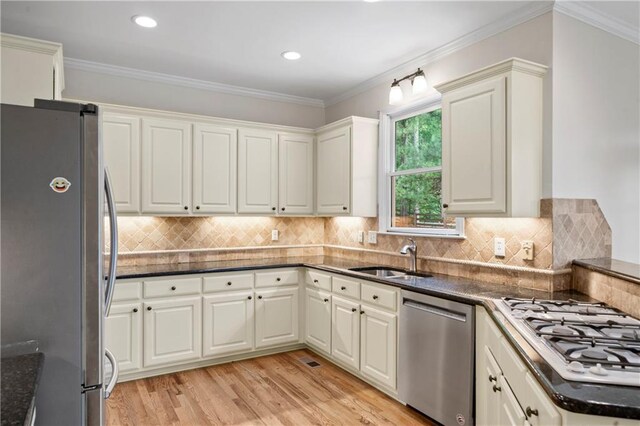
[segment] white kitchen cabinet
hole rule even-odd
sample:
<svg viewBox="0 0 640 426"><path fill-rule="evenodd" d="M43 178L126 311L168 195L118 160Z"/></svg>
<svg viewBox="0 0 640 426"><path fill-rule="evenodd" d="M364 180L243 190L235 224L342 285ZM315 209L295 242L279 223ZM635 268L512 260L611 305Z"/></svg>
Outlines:
<svg viewBox="0 0 640 426"><path fill-rule="evenodd" d="M256 319L255 324L256 348L260 348L288 343L296 343L299 339L299 292L297 288L281 288L277 289L256 291L255 317Z"/></svg>
<svg viewBox="0 0 640 426"><path fill-rule="evenodd" d="M278 135L279 175L278 181L279 189L279 206L278 215L295 215L312 214L314 210L314 139L312 135L304 134L282 133Z"/></svg>
<svg viewBox="0 0 640 426"><path fill-rule="evenodd" d="M360 369L363 374L393 389L396 389L397 319L397 315L389 313L362 304L361 309L363 313L360 317Z"/></svg>
<svg viewBox="0 0 640 426"><path fill-rule="evenodd" d="M264 130L240 129L238 147L238 213L247 213L275 214L278 203L278 162L277 133Z"/></svg>
<svg viewBox="0 0 640 426"><path fill-rule="evenodd" d="M509 384L502 375L498 379L497 392L500 392L500 408L498 412L498 425L503 426L529 426L527 418Z"/></svg>
<svg viewBox="0 0 640 426"><path fill-rule="evenodd" d="M142 118L142 213L149 214L167 214L172 215L189 214L191 201L191 123L184 121Z"/></svg>
<svg viewBox="0 0 640 426"><path fill-rule="evenodd" d="M331 301L332 297L330 293L308 288L306 291L306 302L305 306L306 320L306 325L305 342L313 346L319 350L327 354L331 354L331 326L332 322Z"/></svg>
<svg viewBox="0 0 640 426"><path fill-rule="evenodd" d="M316 210L319 215L348 215L364 217L375 217L377 213L377 172L378 120L368 119L357 117L350 117L325 126L317 130L316 166Z"/></svg>
<svg viewBox="0 0 640 426"><path fill-rule="evenodd" d="M192 212L198 214L225 213L235 213L236 209L237 175L237 130L233 128L197 123L194 125L193 148L193 203Z"/></svg>
<svg viewBox="0 0 640 426"><path fill-rule="evenodd" d="M2 58L0 72L0 102L15 105L34 106L34 99L61 100L64 87L63 49L62 44L7 34L0 34L0 57Z"/></svg>
<svg viewBox="0 0 640 426"><path fill-rule="evenodd" d="M109 172L115 201L117 213L131 214L140 213L140 118L136 116L106 113L102 117L102 128L104 163Z"/></svg>
<svg viewBox="0 0 640 426"><path fill-rule="evenodd" d="M355 369L360 369L360 305L337 296L333 296L332 301L332 322L331 353L333 358Z"/></svg>
<svg viewBox="0 0 640 426"><path fill-rule="evenodd" d="M476 422L478 426L493 426L499 424L500 396L497 389L498 385L498 378L502 375L499 366L488 346L478 338L476 352L477 356L476 369Z"/></svg>
<svg viewBox="0 0 640 426"><path fill-rule="evenodd" d="M243 291L213 295L203 297L203 356L210 356L247 351L253 349L254 335L254 303L252 291Z"/></svg>
<svg viewBox="0 0 640 426"><path fill-rule="evenodd" d="M201 296L196 297L163 299L153 300L145 300L144 305L144 367L176 363L199 359L202 352L201 346L202 338Z"/></svg>
<svg viewBox="0 0 640 426"><path fill-rule="evenodd" d="M142 319L143 315L142 304L138 302L132 303L113 303L110 309L109 315L106 319L104 328L105 332L105 342L106 348L112 352L118 364L120 372L124 373L142 368L142 331L143 323Z"/></svg>
<svg viewBox="0 0 640 426"><path fill-rule="evenodd" d="M458 216L511 217L539 217L539 203L542 196L542 129L543 111L542 86L547 67L519 59L513 58L434 87L442 94L442 191L443 205L447 214Z"/></svg>

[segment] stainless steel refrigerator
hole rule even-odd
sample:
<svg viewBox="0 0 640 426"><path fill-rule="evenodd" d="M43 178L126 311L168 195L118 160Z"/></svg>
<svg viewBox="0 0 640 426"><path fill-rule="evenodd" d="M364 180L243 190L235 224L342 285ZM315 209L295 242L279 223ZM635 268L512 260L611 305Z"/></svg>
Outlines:
<svg viewBox="0 0 640 426"><path fill-rule="evenodd" d="M1 336L2 344L36 339L45 358L36 398L36 425L100 425L104 423L104 401L117 381L117 365L104 346L103 327L114 288L117 246L117 222L107 173L103 168L98 113L96 105L36 100L34 107L0 105L1 127L1 189L0 234ZM105 244L108 238L113 249L106 255ZM107 228L110 235L102 235Z"/></svg>

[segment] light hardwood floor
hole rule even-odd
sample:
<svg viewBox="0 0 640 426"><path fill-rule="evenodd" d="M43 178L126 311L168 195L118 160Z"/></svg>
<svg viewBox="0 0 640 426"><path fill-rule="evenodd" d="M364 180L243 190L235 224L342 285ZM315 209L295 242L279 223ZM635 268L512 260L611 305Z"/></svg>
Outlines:
<svg viewBox="0 0 640 426"><path fill-rule="evenodd" d="M128 382L118 384L107 403L107 425L114 425L278 425L349 425L360 424L383 425L433 425L430 421L415 411L406 407L357 378L307 350L295 351ZM300 358L317 360L321 365L313 368L302 362Z"/></svg>

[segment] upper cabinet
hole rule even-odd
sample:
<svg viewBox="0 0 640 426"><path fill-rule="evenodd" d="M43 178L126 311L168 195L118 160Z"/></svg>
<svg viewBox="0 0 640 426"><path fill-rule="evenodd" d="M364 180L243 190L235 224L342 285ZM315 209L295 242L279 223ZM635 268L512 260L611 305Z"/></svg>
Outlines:
<svg viewBox="0 0 640 426"><path fill-rule="evenodd" d="M543 78L547 70L545 66L514 58L483 69L435 87L442 95L442 190L443 206L448 215L484 217L539 217L539 203L542 196L543 88Z"/></svg>
<svg viewBox="0 0 640 426"><path fill-rule="evenodd" d="M289 214L308 215L313 214L314 208L313 202L314 176L314 139L312 135L302 134L285 133L278 136L279 175L278 179L279 191L279 214Z"/></svg>
<svg viewBox="0 0 640 426"><path fill-rule="evenodd" d="M346 215L366 217L377 217L377 172L378 120L355 117L350 117L317 129L316 175L316 207L318 215Z"/></svg>
<svg viewBox="0 0 640 426"><path fill-rule="evenodd" d="M238 165L238 213L247 213L274 214L277 210L278 190L278 158L277 133L263 130L240 129L239 134Z"/></svg>
<svg viewBox="0 0 640 426"><path fill-rule="evenodd" d="M2 59L0 68L1 82L0 102L8 104L34 106L34 98L60 100L64 84L62 44L5 34L0 34L0 40L1 48L0 55Z"/></svg>
<svg viewBox="0 0 640 426"><path fill-rule="evenodd" d="M235 213L236 209L237 173L237 129L197 123L194 126L193 149L193 212L199 214L226 213Z"/></svg>
<svg viewBox="0 0 640 426"><path fill-rule="evenodd" d="M152 119L142 118L142 213L151 214L169 214L186 213L190 212L191 188L191 124L183 121L160 119Z"/></svg>

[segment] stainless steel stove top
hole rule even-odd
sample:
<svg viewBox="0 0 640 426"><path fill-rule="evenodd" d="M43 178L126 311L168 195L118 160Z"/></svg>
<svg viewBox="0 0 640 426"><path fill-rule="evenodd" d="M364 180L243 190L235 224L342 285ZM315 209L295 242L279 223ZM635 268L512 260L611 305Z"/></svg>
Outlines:
<svg viewBox="0 0 640 426"><path fill-rule="evenodd" d="M497 302L498 308L508 320L558 373L567 380L627 385L640 387L640 320L639 320L603 303L588 303L571 300L559 301L528 299L504 298Z"/></svg>

